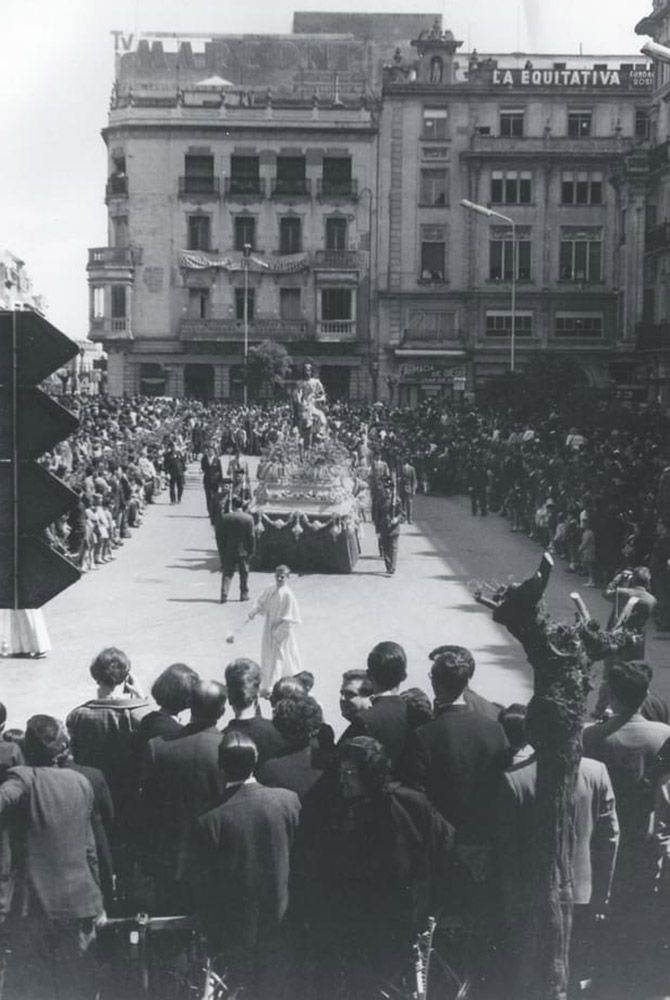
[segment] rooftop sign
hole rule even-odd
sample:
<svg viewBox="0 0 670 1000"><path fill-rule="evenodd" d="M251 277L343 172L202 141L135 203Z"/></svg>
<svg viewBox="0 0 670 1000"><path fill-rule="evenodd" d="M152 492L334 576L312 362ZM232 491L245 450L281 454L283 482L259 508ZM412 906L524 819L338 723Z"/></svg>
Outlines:
<svg viewBox="0 0 670 1000"><path fill-rule="evenodd" d="M522 87L552 87L559 88L586 87L602 89L635 87L636 88L651 88L653 83L653 75L650 70L592 69L535 69L530 67L522 69L500 69L496 68L492 70L492 83L499 86Z"/></svg>

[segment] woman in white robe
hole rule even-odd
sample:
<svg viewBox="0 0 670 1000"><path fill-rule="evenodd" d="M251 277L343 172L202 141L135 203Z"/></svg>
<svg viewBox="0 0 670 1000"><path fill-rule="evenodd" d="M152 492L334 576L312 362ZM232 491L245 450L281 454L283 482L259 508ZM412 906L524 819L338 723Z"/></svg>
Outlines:
<svg viewBox="0 0 670 1000"><path fill-rule="evenodd" d="M262 676L260 692L262 697L269 697L275 682L282 677L294 675L302 670L301 661L293 626L301 622L300 612L297 600L287 582L290 576L289 568L281 564L275 571L275 584L264 591L257 600L249 615L249 620L261 613L265 616L261 652L261 666Z"/></svg>
<svg viewBox="0 0 670 1000"><path fill-rule="evenodd" d="M17 610L3 609L0 613L0 655L8 657L15 656L30 656L34 658L42 658L50 651L51 645L42 609L21 609Z"/></svg>

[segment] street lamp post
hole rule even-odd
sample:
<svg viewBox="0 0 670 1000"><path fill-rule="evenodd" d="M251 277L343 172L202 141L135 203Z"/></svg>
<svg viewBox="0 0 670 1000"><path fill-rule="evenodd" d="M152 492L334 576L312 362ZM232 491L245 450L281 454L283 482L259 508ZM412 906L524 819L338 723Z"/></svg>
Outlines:
<svg viewBox="0 0 670 1000"><path fill-rule="evenodd" d="M244 294L243 303L244 350L243 383L243 401L245 408L248 400L247 375L248 347L248 287L249 264L251 249L251 244L245 243L243 247Z"/></svg>
<svg viewBox="0 0 670 1000"><path fill-rule="evenodd" d="M516 290L518 259L518 246L516 236L516 223L512 218L487 207L463 198L460 203L466 209L489 218L497 218L509 224L512 231L512 270L511 293L511 320L510 343L510 371L515 372L516 309ZM504 262L503 264L503 278L504 276Z"/></svg>

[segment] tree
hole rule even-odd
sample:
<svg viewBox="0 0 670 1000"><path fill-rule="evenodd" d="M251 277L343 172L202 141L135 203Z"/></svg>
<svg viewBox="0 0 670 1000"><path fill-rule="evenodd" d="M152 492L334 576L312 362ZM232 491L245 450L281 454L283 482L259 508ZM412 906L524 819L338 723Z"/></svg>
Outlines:
<svg viewBox="0 0 670 1000"><path fill-rule="evenodd" d="M584 406L592 407L596 390L590 386L584 370L572 357L537 354L530 359L522 372L507 372L492 379L483 387L479 397L482 404L492 406L495 410L509 409L517 419L531 421L540 417L554 408L559 409L569 420L579 423Z"/></svg>
<svg viewBox="0 0 670 1000"><path fill-rule="evenodd" d="M273 341L267 340L250 349L248 356L246 371L246 383L251 396L257 398L270 398L274 399L283 388L285 381L291 370L291 359L285 347Z"/></svg>
<svg viewBox="0 0 670 1000"><path fill-rule="evenodd" d="M491 599L478 592L474 598L492 609L494 620L505 627L521 644L534 671L534 693L527 711L535 716L534 728L541 736L536 745L537 779L532 856L527 859L529 877L533 886L533 904L527 915L523 957L516 994L519 1000L567 1000L573 902L572 879L572 855L575 833L575 790L582 749L582 731L585 720L590 664L622 648L631 638L624 628L609 632L602 631L594 620L586 618L585 608L575 626L554 622L539 607L553 563L546 553L537 572L523 583L500 588Z"/></svg>

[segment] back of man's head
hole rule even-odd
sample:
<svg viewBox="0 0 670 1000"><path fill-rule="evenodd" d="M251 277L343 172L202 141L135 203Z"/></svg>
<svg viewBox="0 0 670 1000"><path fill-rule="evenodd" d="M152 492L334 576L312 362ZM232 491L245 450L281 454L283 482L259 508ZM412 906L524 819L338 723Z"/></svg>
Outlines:
<svg viewBox="0 0 670 1000"><path fill-rule="evenodd" d="M462 694L470 679L470 665L467 659L460 656L448 653L443 653L434 658L431 670L431 680L436 697L440 702L449 703L456 701Z"/></svg>
<svg viewBox="0 0 670 1000"><path fill-rule="evenodd" d="M467 666L469 673L469 681L472 677L475 670L475 660L471 653L467 648L456 645L441 645L432 650L429 654L429 660L434 661L439 655L447 655L460 661Z"/></svg>
<svg viewBox="0 0 670 1000"><path fill-rule="evenodd" d="M293 676L279 678L275 683L270 694L270 703L273 708L283 700L288 699L304 698L306 695L305 688L297 677Z"/></svg>
<svg viewBox="0 0 670 1000"><path fill-rule="evenodd" d="M239 658L229 663L225 671L225 679L228 696L231 705L236 712L249 707L257 701L261 680L261 671L259 665L253 660L246 658Z"/></svg>
<svg viewBox="0 0 670 1000"><path fill-rule="evenodd" d="M342 681L343 685L353 682L360 682L360 687L359 691L362 696L369 697L374 693L372 683L368 671L360 668L353 668L343 672Z"/></svg>
<svg viewBox="0 0 670 1000"><path fill-rule="evenodd" d="M608 683L614 703L612 708L624 714L632 714L637 712L647 696L652 674L652 668L645 661L631 661L622 663L615 663L610 669Z"/></svg>
<svg viewBox="0 0 670 1000"><path fill-rule="evenodd" d="M238 495L233 494L231 505L233 510L240 510L243 506L243 502L242 498Z"/></svg>
<svg viewBox="0 0 670 1000"><path fill-rule="evenodd" d="M407 678L407 663L405 651L401 645L392 641L384 641L377 644L368 655L367 663L368 673L377 693L392 690L397 687Z"/></svg>
<svg viewBox="0 0 670 1000"><path fill-rule="evenodd" d="M115 687L121 684L128 678L131 668L130 660L124 652L115 647L109 647L102 650L94 659L90 667L90 674L97 683L110 687Z"/></svg>
<svg viewBox="0 0 670 1000"><path fill-rule="evenodd" d="M633 569L631 576L631 585L644 588L649 589L651 585L651 573L648 567L644 566L638 566Z"/></svg>
<svg viewBox="0 0 670 1000"><path fill-rule="evenodd" d="M32 766L50 766L60 757L65 754L69 746L69 738L63 723L53 717L45 715L34 715L27 721L24 742L24 750L27 763Z"/></svg>
<svg viewBox="0 0 670 1000"><path fill-rule="evenodd" d="M224 685L215 681L198 679L193 686L190 699L191 716L192 722L213 724L224 714L227 698L227 693Z"/></svg>
<svg viewBox="0 0 670 1000"><path fill-rule="evenodd" d="M246 733L233 730L224 735L220 743L218 757L220 769L223 771L226 781L232 782L237 781L244 781L251 776L258 760L258 751L254 740Z"/></svg>
<svg viewBox="0 0 670 1000"><path fill-rule="evenodd" d="M502 709L498 717L498 720L504 731L510 746L510 749L514 752L524 747L528 742L528 735L526 726L527 712L527 706L519 703L514 703Z"/></svg>

